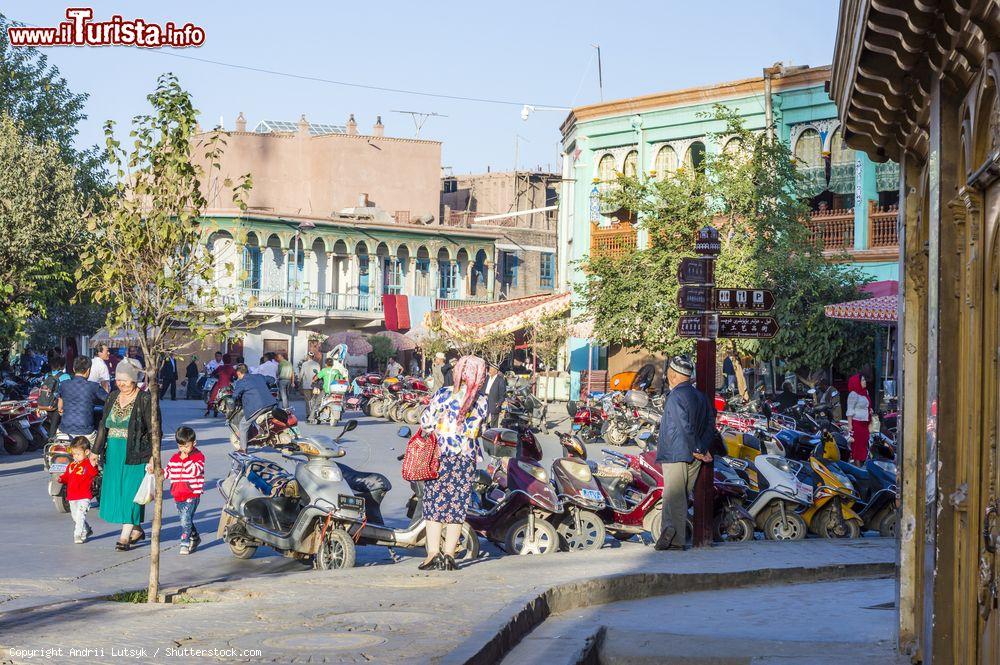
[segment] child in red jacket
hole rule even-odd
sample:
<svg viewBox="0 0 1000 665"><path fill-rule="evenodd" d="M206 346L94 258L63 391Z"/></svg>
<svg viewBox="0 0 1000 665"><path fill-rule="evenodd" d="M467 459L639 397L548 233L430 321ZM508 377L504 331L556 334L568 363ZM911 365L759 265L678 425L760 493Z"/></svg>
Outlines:
<svg viewBox="0 0 1000 665"><path fill-rule="evenodd" d="M66 495L74 522L74 542L81 545L93 532L86 519L93 496L92 486L94 479L98 474L97 470L89 459L89 440L83 436L77 436L70 444L68 448L74 459L59 478L59 482L66 485Z"/></svg>
<svg viewBox="0 0 1000 665"><path fill-rule="evenodd" d="M179 452L172 456L164 471L164 477L171 481L170 491L179 515L182 530L180 554L185 555L193 553L200 543L200 537L194 523L194 515L203 492L205 471L205 457L196 447L196 434L190 427L182 426L176 430L175 437Z"/></svg>

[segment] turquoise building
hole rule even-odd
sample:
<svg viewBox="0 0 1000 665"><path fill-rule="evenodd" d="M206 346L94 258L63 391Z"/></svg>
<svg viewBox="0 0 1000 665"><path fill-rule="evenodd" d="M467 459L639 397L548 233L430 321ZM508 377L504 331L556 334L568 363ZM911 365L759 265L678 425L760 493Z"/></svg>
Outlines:
<svg viewBox="0 0 1000 665"><path fill-rule="evenodd" d="M570 290L583 279L577 262L587 255L623 255L645 245L644 230L601 209L599 193L611 184L616 172L660 174L677 169L682 164L697 166L707 154L727 150L727 138L712 136L726 129L721 122L706 117L718 102L739 113L748 129L765 132L765 79L761 77L589 105L573 109L562 126L563 168L560 194L558 272L563 289ZM808 182L807 195L813 212L810 223L814 234L822 239L831 260L847 261L869 273L875 281L898 280L898 243L896 227L898 165L874 163L863 153L848 148L841 133L837 110L826 90L830 67L783 68L770 79L773 121L777 135L791 147ZM570 365L573 395L579 394L581 374L590 369L606 370L609 375L634 368L648 356L592 346L590 340L578 337L570 339Z"/></svg>

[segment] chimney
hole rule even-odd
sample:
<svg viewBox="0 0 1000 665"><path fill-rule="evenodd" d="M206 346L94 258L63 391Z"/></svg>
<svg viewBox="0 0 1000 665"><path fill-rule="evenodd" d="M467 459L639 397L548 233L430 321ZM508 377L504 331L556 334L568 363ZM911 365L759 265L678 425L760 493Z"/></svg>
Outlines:
<svg viewBox="0 0 1000 665"><path fill-rule="evenodd" d="M354 117L353 112L349 117L347 124L347 134L352 135L358 135L357 124Z"/></svg>
<svg viewBox="0 0 1000 665"><path fill-rule="evenodd" d="M302 114L297 124L297 135L301 137L309 137L309 124L304 114Z"/></svg>
<svg viewBox="0 0 1000 665"><path fill-rule="evenodd" d="M365 208L370 206L369 201L367 193L360 193L358 201L358 207Z"/></svg>
<svg viewBox="0 0 1000 665"><path fill-rule="evenodd" d="M246 132L246 120L242 112L240 112L236 120L236 131L241 132Z"/></svg>
<svg viewBox="0 0 1000 665"><path fill-rule="evenodd" d="M384 136L384 126L381 120L381 116L379 115L375 124L373 128L373 136L380 137Z"/></svg>

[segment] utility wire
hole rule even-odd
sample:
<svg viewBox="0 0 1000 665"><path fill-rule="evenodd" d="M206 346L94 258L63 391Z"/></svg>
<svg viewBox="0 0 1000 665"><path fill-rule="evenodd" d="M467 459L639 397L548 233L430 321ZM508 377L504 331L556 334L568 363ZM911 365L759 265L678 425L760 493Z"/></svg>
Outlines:
<svg viewBox="0 0 1000 665"><path fill-rule="evenodd" d="M139 49L139 52L152 53L225 67L277 76L354 88L451 100L507 105L521 107L525 105L538 106L565 106L561 104L543 104L531 102L474 97L436 93L335 80L314 76L245 65L177 53L161 49ZM17 24L29 27L39 27L29 23L9 19L11 23Z"/></svg>

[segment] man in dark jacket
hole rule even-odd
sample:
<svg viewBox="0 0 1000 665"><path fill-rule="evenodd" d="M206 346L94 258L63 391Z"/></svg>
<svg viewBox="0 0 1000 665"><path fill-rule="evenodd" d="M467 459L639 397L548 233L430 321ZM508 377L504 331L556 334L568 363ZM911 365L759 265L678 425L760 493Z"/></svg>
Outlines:
<svg viewBox="0 0 1000 665"><path fill-rule="evenodd" d="M265 376L251 373L245 364L240 363L235 368L236 375L238 380L233 384L233 398L234 402L242 405L243 413L238 425L241 451L246 451L248 446L248 434L255 415L265 409L276 406L278 402L272 395Z"/></svg>
<svg viewBox="0 0 1000 665"><path fill-rule="evenodd" d="M159 378L160 384L160 396L165 399L168 391L170 392L170 399L176 401L176 384L178 377L178 371L176 359L173 353L169 353L164 360L160 370Z"/></svg>
<svg viewBox="0 0 1000 665"><path fill-rule="evenodd" d="M663 506L661 532L655 544L657 550L684 549L686 544L688 495L694 487L702 462L710 462L712 458L709 448L715 431L713 409L703 394L694 387L691 376L695 373L693 364L687 356L675 356L669 363L667 370L667 383L670 390L666 400L660 426L656 459L663 466Z"/></svg>
<svg viewBox="0 0 1000 665"><path fill-rule="evenodd" d="M499 368L495 364L490 364L488 372L488 378L480 392L487 397L487 425L491 427L496 427L499 414L506 395L507 387L505 377L499 372Z"/></svg>

